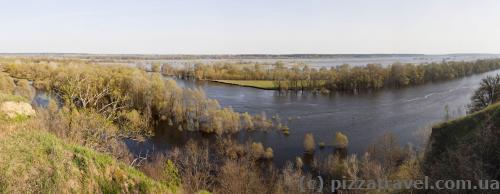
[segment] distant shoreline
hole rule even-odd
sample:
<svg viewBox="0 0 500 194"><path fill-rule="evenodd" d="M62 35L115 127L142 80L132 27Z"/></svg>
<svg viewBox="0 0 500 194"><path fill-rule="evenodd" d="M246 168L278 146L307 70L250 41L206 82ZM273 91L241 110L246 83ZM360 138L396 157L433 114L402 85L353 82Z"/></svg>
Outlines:
<svg viewBox="0 0 500 194"><path fill-rule="evenodd" d="M209 59L305 59L338 58L363 58L386 57L423 57L430 56L428 57L443 56L500 56L500 54L482 53L461 53L439 54L212 54L214 55L208 54L104 54L82 53L0 53L0 56L15 56L38 57L80 57L92 59L107 58L111 58L125 60L186 60Z"/></svg>

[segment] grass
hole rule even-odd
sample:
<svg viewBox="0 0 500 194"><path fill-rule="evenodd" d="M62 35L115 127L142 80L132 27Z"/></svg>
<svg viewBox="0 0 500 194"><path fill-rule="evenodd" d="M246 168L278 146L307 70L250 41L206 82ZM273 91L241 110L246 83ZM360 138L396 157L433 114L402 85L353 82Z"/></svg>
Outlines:
<svg viewBox="0 0 500 194"><path fill-rule="evenodd" d="M496 126L500 125L500 102L489 106L482 110L466 116L450 121L439 124L433 127L432 136L441 138L449 140L456 139L461 139L469 134L474 131L479 130L489 121L493 121L493 124Z"/></svg>
<svg viewBox="0 0 500 194"><path fill-rule="evenodd" d="M0 187L0 193L172 193L176 192L177 188L170 188L149 178L141 172L105 154L99 153L87 148L71 144L67 144L48 132L31 129L22 123L0 123L0 130L10 130L0 134Z"/></svg>
<svg viewBox="0 0 500 194"><path fill-rule="evenodd" d="M24 102L29 102L27 101L29 100L24 97L15 95L7 94L0 92L0 103L7 101Z"/></svg>
<svg viewBox="0 0 500 194"><path fill-rule="evenodd" d="M21 96L13 95L2 93L0 91L0 105L4 102L8 101L21 102L28 102L28 99L25 98ZM4 113L0 112L0 122L22 122L28 119L30 117L23 115L17 115L16 117L12 118L7 118L7 117Z"/></svg>
<svg viewBox="0 0 500 194"><path fill-rule="evenodd" d="M177 193L181 192L181 188L175 185L166 185L160 182L156 181L137 170L107 154L100 153L88 148L65 142L49 132L37 129L44 124L35 118L19 115L14 118L7 119L0 114L0 193ZM4 101L28 101L22 97L0 93L0 103Z"/></svg>
<svg viewBox="0 0 500 194"><path fill-rule="evenodd" d="M275 84L275 82L271 80L212 80L210 81L221 83L234 85L246 87L251 87L260 89L273 90L277 90L278 88ZM320 81L320 85L322 85L326 82L324 81ZM300 80L298 83L298 87L301 87L301 83Z"/></svg>
<svg viewBox="0 0 500 194"><path fill-rule="evenodd" d="M277 89L273 81L269 80L212 80L215 82L221 83L234 85L248 87L252 87L262 89L267 89L272 90Z"/></svg>
<svg viewBox="0 0 500 194"><path fill-rule="evenodd" d="M474 134L491 124L494 129L500 128L500 103L497 103L482 110L463 117L436 125L432 129L432 133L430 138L427 152L425 162L427 166L431 166L439 158L444 156L444 153L450 152L458 150L458 145L466 145L475 142Z"/></svg>
<svg viewBox="0 0 500 194"><path fill-rule="evenodd" d="M13 118L9 118L4 114L1 112L0 113L0 122L11 122L20 123L25 121L29 119L31 117L24 115L17 115Z"/></svg>

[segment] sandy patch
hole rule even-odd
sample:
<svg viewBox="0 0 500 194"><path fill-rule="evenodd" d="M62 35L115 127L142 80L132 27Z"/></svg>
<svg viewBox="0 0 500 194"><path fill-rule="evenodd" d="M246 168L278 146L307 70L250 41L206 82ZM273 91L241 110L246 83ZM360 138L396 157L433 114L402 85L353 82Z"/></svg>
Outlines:
<svg viewBox="0 0 500 194"><path fill-rule="evenodd" d="M8 118L14 118L19 115L28 116L32 116L36 114L35 110L33 109L31 105L25 102L19 102L9 101L5 101L7 102L3 102L0 106L0 112L4 113Z"/></svg>

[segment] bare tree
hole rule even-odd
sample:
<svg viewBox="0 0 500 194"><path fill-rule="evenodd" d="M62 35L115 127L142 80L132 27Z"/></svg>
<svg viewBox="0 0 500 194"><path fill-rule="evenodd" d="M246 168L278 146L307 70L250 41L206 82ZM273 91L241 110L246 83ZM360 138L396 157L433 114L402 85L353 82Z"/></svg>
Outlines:
<svg viewBox="0 0 500 194"><path fill-rule="evenodd" d="M469 106L469 112L475 112L484 108L496 102L500 99L500 75L498 74L495 76L489 76L485 78L481 81L480 86L475 92L471 99L472 101L470 105Z"/></svg>

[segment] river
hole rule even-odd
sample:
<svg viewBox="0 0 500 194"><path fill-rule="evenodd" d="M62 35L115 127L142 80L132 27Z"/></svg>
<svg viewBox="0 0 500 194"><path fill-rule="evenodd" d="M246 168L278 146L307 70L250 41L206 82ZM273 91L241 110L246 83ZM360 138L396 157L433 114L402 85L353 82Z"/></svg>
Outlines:
<svg viewBox="0 0 500 194"><path fill-rule="evenodd" d="M372 63L373 64L380 64L384 66L396 63L411 63L416 64L449 61L472 61L480 59L496 58L500 57L498 54L461 54L439 55L376 55L363 54L359 55L344 55L325 57L285 57L273 56L257 58L247 57L243 56L239 58L229 59L230 58L208 59L183 59L161 60L146 60L138 62L136 61L129 64L132 66L139 64L149 64L153 63L170 64L174 66L181 67L186 64L190 65L198 63L210 64L219 63L256 63L271 64L280 61L287 65L300 64L307 64L314 68L338 66L344 64L349 64L355 66L360 66Z"/></svg>
<svg viewBox="0 0 500 194"><path fill-rule="evenodd" d="M273 148L274 152L273 162L280 167L288 160L293 161L295 157L303 155L303 138L306 133L313 133L317 144L324 141L327 145L326 149L318 150L314 153L320 157L333 152L332 144L336 131L344 132L349 138L348 152L353 153L360 153L386 133L391 133L398 137L400 144L404 145L411 144L417 147L421 146L422 138L420 129L428 127L444 120L446 114L445 107L448 107L448 115L452 118L465 115L467 105L473 92L478 86L481 79L489 75L500 74L500 70L471 76L454 80L428 84L400 89L388 89L376 92L357 94L336 94L326 95L307 93L296 93L283 95L276 91L266 90L201 81L192 81L176 80L183 87L199 87L203 89L209 98L217 99L223 107L231 106L234 110L239 112L260 113L265 112L269 118L273 115L278 114L283 122L290 126L291 132L289 136L285 136L279 132L241 132L236 136L242 143L249 139L262 143ZM175 145L180 145L192 137L203 138L199 134L171 132L175 129L167 129L161 128L155 136L143 143L127 143L136 154L147 150L164 151Z"/></svg>

